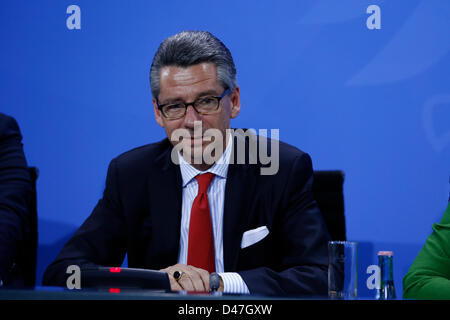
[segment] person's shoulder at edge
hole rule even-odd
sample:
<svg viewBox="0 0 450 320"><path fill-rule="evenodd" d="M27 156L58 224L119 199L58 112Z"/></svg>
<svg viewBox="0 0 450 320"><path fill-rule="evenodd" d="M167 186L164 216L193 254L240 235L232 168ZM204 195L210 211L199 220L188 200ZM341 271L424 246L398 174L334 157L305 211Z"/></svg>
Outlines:
<svg viewBox="0 0 450 320"><path fill-rule="evenodd" d="M450 264L448 258L450 251L450 201L439 223L433 223L432 228L433 232L428 237L407 272L403 278L403 298L408 299L450 299L450 273L448 272Z"/></svg>
<svg viewBox="0 0 450 320"><path fill-rule="evenodd" d="M10 116L0 112L0 139L2 139L12 135L19 135L19 138L21 138L21 135L19 127L16 121L13 117Z"/></svg>

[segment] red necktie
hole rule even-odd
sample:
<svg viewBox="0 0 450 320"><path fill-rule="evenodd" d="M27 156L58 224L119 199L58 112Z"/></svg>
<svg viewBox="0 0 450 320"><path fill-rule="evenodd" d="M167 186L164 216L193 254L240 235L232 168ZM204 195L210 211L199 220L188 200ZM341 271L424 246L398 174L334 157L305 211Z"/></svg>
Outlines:
<svg viewBox="0 0 450 320"><path fill-rule="evenodd" d="M198 182L198 193L195 199L191 210L189 230L188 251L188 256L187 263L198 268L205 269L211 273L215 271L215 263L214 242L213 238L211 217L207 193L210 183L214 176L211 172L195 176Z"/></svg>

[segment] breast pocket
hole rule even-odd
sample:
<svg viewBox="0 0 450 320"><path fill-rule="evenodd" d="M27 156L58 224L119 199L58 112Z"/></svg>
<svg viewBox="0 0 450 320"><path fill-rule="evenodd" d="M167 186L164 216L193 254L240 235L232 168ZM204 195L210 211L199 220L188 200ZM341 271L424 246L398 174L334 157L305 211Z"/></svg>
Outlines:
<svg viewBox="0 0 450 320"><path fill-rule="evenodd" d="M252 269L260 267L270 267L272 263L272 256L273 258L272 249L273 251L272 242L272 238L270 233L267 229L262 228L257 231L258 227L255 231L251 230L248 232L244 232L241 243L241 247L239 255L238 268L240 270L245 270Z"/></svg>

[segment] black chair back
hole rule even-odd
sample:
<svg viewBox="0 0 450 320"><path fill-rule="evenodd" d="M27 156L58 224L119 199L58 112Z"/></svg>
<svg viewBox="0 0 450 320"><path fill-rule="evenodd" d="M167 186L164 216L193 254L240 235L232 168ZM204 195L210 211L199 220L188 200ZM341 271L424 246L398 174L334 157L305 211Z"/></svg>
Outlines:
<svg viewBox="0 0 450 320"><path fill-rule="evenodd" d="M336 170L338 171L314 171L314 176L313 191L314 197L322 213L331 238L332 240L341 241L339 240L346 241L346 227L344 209L343 184L345 175L342 171Z"/></svg>
<svg viewBox="0 0 450 320"><path fill-rule="evenodd" d="M23 270L24 276L24 286L31 287L35 286L36 280L37 249L38 247L38 227L37 204L37 197L36 182L39 175L39 170L35 167L29 167L29 171L33 189L33 193L31 198L29 202L30 218L30 228L29 233L25 239L25 250L26 256L22 258L24 258Z"/></svg>
<svg viewBox="0 0 450 320"><path fill-rule="evenodd" d="M34 287L36 282L36 275L37 253L38 241L37 208L37 202L36 181L38 177L38 169L34 167L28 167L31 181L32 191L27 201L29 213L29 225L25 228L25 232L22 241L20 241L18 248L17 256L8 277L7 286L14 288L30 287Z"/></svg>

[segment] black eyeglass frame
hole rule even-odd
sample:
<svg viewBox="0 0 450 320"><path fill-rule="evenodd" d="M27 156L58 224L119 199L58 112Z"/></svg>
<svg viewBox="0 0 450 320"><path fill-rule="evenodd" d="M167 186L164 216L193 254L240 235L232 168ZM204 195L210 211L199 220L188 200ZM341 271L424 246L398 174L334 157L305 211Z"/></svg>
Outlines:
<svg viewBox="0 0 450 320"><path fill-rule="evenodd" d="M208 96L200 97L195 100L192 102L186 103L182 102L176 103L170 103L162 104L160 105L158 100L156 98L156 103L158 108L161 112L164 117L171 120L183 118L186 115L188 106L192 106L194 110L198 113L203 115L208 114L212 114L216 112L219 108L221 100L225 97L230 90L231 89L226 89L221 96ZM216 109L211 111L212 112L199 112L196 107L195 104L202 99L206 99L204 98L213 98L217 99L217 105ZM165 113L163 112L162 108L169 105L182 105L184 108L184 112L182 116L176 117L167 117Z"/></svg>

